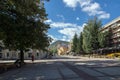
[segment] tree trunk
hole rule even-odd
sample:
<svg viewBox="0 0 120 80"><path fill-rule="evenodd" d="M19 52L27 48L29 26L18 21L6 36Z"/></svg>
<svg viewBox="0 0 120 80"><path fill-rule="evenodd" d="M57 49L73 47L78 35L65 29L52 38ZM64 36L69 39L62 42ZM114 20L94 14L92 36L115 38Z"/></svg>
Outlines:
<svg viewBox="0 0 120 80"><path fill-rule="evenodd" d="M20 50L20 57L19 55L21 63L21 64L24 63L24 54L23 50Z"/></svg>

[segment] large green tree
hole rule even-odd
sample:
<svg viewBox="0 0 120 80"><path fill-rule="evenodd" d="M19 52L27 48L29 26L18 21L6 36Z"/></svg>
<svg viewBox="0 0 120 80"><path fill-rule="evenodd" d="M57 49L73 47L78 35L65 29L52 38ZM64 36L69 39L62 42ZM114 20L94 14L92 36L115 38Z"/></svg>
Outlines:
<svg viewBox="0 0 120 80"><path fill-rule="evenodd" d="M77 44L76 48L77 47L76 51L78 54L83 52L82 43L83 45L83 39L82 32L81 32L78 38Z"/></svg>
<svg viewBox="0 0 120 80"><path fill-rule="evenodd" d="M93 50L95 50L99 48L99 41L98 40L99 30L101 27L101 21L99 20L95 17L96 18L88 20L87 24L84 28L83 33L83 48L86 53L89 53Z"/></svg>
<svg viewBox="0 0 120 80"><path fill-rule="evenodd" d="M105 46L105 33L100 32L98 36L100 37L98 39L100 48L104 48Z"/></svg>
<svg viewBox="0 0 120 80"><path fill-rule="evenodd" d="M23 63L24 61L24 50L27 48L34 48L45 49L49 44L49 42L50 38L46 35L48 28L49 30L49 25L48 25L43 22L47 19L47 15L45 11L44 4L41 0L0 0L0 39L3 40L4 43L7 48L12 49L19 49L20 51L20 58Z"/></svg>
<svg viewBox="0 0 120 80"><path fill-rule="evenodd" d="M78 36L75 32L75 34L72 41L72 51L76 53L77 51L78 40Z"/></svg>
<svg viewBox="0 0 120 80"><path fill-rule="evenodd" d="M82 47L84 51L84 52L88 53L91 52L92 48L91 43L91 36L89 31L89 27L86 25L83 30L83 43Z"/></svg>
<svg viewBox="0 0 120 80"><path fill-rule="evenodd" d="M100 47L100 48L111 47L112 47L111 42L113 42L111 38L112 38L113 35L112 30L110 27L108 30L103 32L102 29L100 30L98 38L99 43Z"/></svg>
<svg viewBox="0 0 120 80"><path fill-rule="evenodd" d="M107 45L107 40L108 32L99 32L98 39L99 43L99 47L102 48L106 47Z"/></svg>

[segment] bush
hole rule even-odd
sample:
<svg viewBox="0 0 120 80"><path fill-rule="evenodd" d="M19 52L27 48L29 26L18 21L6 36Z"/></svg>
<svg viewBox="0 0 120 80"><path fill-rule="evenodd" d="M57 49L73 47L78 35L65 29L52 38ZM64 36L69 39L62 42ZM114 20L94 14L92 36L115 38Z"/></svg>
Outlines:
<svg viewBox="0 0 120 80"><path fill-rule="evenodd" d="M111 54L107 54L106 57L109 58L116 58L114 57L120 58L120 53L109 53Z"/></svg>

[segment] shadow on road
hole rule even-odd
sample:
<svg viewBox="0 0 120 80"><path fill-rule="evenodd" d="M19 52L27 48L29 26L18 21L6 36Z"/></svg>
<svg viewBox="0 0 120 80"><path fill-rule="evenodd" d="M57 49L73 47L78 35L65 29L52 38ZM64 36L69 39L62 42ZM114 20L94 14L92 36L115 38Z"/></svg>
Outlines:
<svg viewBox="0 0 120 80"><path fill-rule="evenodd" d="M38 60L37 62L37 60L33 63L28 62L26 65L18 69L14 69L6 72L2 74L0 74L0 80L84 80L82 79L87 80L118 80L120 75L120 63L119 61L109 60L88 60L81 58L76 58L60 57L52 58L54 59L50 59ZM104 78L108 77L107 78L107 79Z"/></svg>

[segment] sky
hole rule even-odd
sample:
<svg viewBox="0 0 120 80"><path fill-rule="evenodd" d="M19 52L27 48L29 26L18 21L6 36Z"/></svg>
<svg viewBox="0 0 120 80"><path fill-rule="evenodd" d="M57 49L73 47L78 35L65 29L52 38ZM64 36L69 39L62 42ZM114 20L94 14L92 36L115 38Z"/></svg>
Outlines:
<svg viewBox="0 0 120 80"><path fill-rule="evenodd" d="M97 16L102 22L102 26L108 23L114 19L120 16L120 0L50 0L49 2L45 2L45 6L46 12L48 15L48 20L44 21L48 24L50 24L50 29L48 30L48 34L52 39L53 37L53 42L58 40L69 41L72 39L75 33L79 35L83 30L84 26L85 26L87 21L90 19L94 18L94 16Z"/></svg>

